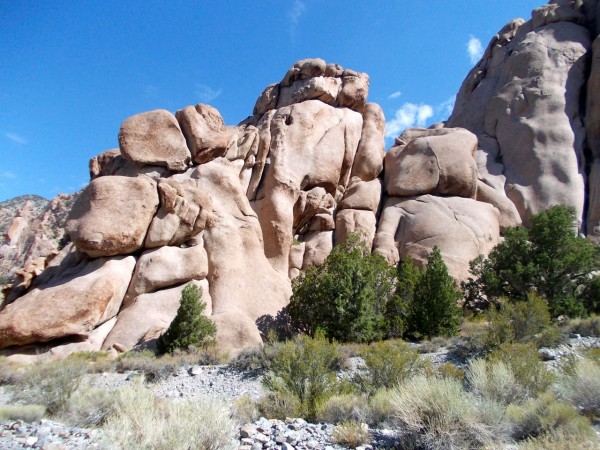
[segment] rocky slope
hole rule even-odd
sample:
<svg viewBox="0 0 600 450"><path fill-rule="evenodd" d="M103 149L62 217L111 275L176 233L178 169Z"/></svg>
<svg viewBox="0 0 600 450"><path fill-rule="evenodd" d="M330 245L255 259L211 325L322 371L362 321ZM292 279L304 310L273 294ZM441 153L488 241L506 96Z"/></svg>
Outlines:
<svg viewBox="0 0 600 450"><path fill-rule="evenodd" d="M559 202L575 207L581 232L600 240L600 193L598 133L600 114L595 86L600 80L596 43L597 1L554 1L533 11L530 21L512 20L491 41L483 57L465 79L449 122L422 129L408 129L384 153L384 115L378 104L368 103L369 76L316 58L296 62L278 83L269 85L258 98L252 115L237 126L226 126L216 108L202 104L186 107L173 114L164 110L141 113L124 121L119 132L119 146L90 160L91 181L73 205L65 228L72 242L48 263L45 272L34 271L7 299L8 305L0 313L0 348L45 344L56 354L99 349L118 351L152 345L174 317L182 288L191 281L203 289L208 314L217 323L219 343L232 352L260 343L265 324L272 324L290 297L290 279L312 265L321 265L335 244L344 241L349 233L358 233L393 265L408 256L423 264L432 248L438 245L451 273L460 280L468 277L468 260L488 252L500 241L501 230L527 221L531 215Z"/></svg>

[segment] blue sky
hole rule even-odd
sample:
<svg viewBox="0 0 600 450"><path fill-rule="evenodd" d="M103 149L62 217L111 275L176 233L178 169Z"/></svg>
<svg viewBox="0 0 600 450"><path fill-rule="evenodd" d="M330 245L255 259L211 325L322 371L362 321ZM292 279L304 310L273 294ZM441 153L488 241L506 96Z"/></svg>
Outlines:
<svg viewBox="0 0 600 450"><path fill-rule="evenodd" d="M220 111L227 124L234 125L252 113L255 100L268 84L280 81L290 64L306 57L319 57L371 75L370 101L380 103L387 117L389 140L409 125L426 125L446 118L460 84L493 35L508 21L519 16L528 19L533 8L545 3L541 0L419 0L343 1L339 0L237 1L129 1L106 0L52 1L0 0L0 201L22 194L36 194L50 198L61 192L72 193L88 183L87 161L98 153L118 146L117 137L121 121L136 113L161 108L173 111L199 102L210 103Z"/></svg>

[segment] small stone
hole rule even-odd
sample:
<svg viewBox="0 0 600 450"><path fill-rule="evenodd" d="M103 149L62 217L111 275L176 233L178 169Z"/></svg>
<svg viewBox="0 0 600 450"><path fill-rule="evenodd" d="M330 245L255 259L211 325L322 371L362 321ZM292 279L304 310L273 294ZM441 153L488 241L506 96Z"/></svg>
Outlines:
<svg viewBox="0 0 600 450"><path fill-rule="evenodd" d="M258 443L254 443L251 448L251 450L262 450L263 447L262 444Z"/></svg>
<svg viewBox="0 0 600 450"><path fill-rule="evenodd" d="M269 437L264 434L260 432L253 436L253 438L255 441L263 443L263 444L268 442L270 441L270 437Z"/></svg>
<svg viewBox="0 0 600 450"><path fill-rule="evenodd" d="M201 367L199 366L192 366L188 371L189 375L192 376L196 376L201 375L203 371Z"/></svg>
<svg viewBox="0 0 600 450"><path fill-rule="evenodd" d="M244 425L240 430L240 437L243 438L250 438L256 434L257 430L254 426L250 425Z"/></svg>
<svg viewBox="0 0 600 450"><path fill-rule="evenodd" d="M31 436L27 438L25 444L29 447L33 447L37 442L39 437Z"/></svg>
<svg viewBox="0 0 600 450"><path fill-rule="evenodd" d="M294 448L291 444L284 442L283 444L282 442L281 448L284 450L294 450Z"/></svg>

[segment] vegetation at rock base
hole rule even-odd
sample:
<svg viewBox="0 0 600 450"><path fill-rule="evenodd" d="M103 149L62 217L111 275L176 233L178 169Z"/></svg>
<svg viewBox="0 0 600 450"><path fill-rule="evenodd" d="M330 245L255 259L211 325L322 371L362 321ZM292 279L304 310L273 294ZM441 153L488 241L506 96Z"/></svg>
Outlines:
<svg viewBox="0 0 600 450"><path fill-rule="evenodd" d="M531 225L527 228L522 226L506 229L504 241L496 246L487 257L481 256L470 262L470 270L474 277L462 284L469 302L483 299L494 300L504 297L514 301L525 301L530 292L534 292L547 302L552 318L563 314L575 316L598 312L598 293L600 293L600 281L594 272L600 269L600 249L590 241L577 235L574 226L576 222L574 209L563 205L555 205L545 211L531 217Z"/></svg>
<svg viewBox="0 0 600 450"><path fill-rule="evenodd" d="M165 333L158 338L157 348L160 353L172 353L177 349L186 349L190 347L200 347L205 346L213 342L217 330L215 323L203 314L206 305L201 299L202 294L199 288L193 284L189 284L184 289L182 293L181 300L176 316Z"/></svg>

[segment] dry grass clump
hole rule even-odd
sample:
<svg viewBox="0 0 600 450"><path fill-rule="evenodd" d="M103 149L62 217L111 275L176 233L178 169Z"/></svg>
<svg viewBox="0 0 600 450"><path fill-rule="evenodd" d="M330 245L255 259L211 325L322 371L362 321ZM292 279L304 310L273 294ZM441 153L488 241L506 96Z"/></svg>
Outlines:
<svg viewBox="0 0 600 450"><path fill-rule="evenodd" d="M382 428L391 428L393 421L393 414L395 410L394 406L391 401L390 390L383 388L376 391L374 395L369 398L369 406L371 417L371 424L379 426Z"/></svg>
<svg viewBox="0 0 600 450"><path fill-rule="evenodd" d="M475 398L463 389L462 384L454 379L418 376L404 383L391 392L391 402L394 409L393 415L400 428L406 431L405 436L407 440L422 448L433 449L474 448L479 447L491 440L492 434L489 426L481 422Z"/></svg>
<svg viewBox="0 0 600 450"><path fill-rule="evenodd" d="M279 392L272 392L260 398L256 404L261 415L269 419L276 419L283 420L287 417L300 417L300 404L297 398L291 395Z"/></svg>
<svg viewBox="0 0 600 450"><path fill-rule="evenodd" d="M21 420L25 422L35 422L41 419L45 413L45 408L41 405L4 405L0 407L0 420Z"/></svg>
<svg viewBox="0 0 600 450"><path fill-rule="evenodd" d="M112 445L116 445L120 448L133 449L173 450L204 449L208 450L225 449L236 449L238 445L235 438L237 429L235 422L231 419L229 410L219 401L212 399L198 399L186 401L156 399L151 392L140 383L132 387L116 391L116 408L104 427L107 438Z"/></svg>
<svg viewBox="0 0 600 450"><path fill-rule="evenodd" d="M578 318L572 319L566 324L565 328L567 332L580 334L582 336L587 336L600 337L600 315L591 315L590 317L584 318Z"/></svg>
<svg viewBox="0 0 600 450"><path fill-rule="evenodd" d="M368 400L364 395L348 394L335 395L329 398L321 405L317 414L317 421L326 422L336 424L347 422L370 423L371 416L368 404Z"/></svg>
<svg viewBox="0 0 600 450"><path fill-rule="evenodd" d="M114 393L105 389L86 386L78 389L73 393L66 403L60 415L60 419L73 426L85 428L99 427L107 421L109 416L115 412L116 404Z"/></svg>
<svg viewBox="0 0 600 450"><path fill-rule="evenodd" d="M531 438L521 443L517 447L518 450L564 450L568 449L587 450L598 450L598 443L596 439L592 437L586 438L581 437L577 438L561 433L554 433L552 434L547 434L537 438Z"/></svg>
<svg viewBox="0 0 600 450"><path fill-rule="evenodd" d="M489 362L483 359L476 359L470 362L466 373L466 377L471 390L475 394L481 397L506 405L515 401L524 400L526 396L526 392L523 388L517 381L511 367L502 361L497 361Z"/></svg>
<svg viewBox="0 0 600 450"><path fill-rule="evenodd" d="M370 433L366 424L354 421L348 421L338 424L334 429L332 435L332 439L335 443L353 448L363 445L369 442L370 438Z"/></svg>
<svg viewBox="0 0 600 450"><path fill-rule="evenodd" d="M18 402L41 405L45 407L47 412L52 415L59 413L65 406L71 396L75 392L87 370L87 364L82 361L71 359L60 361L54 361L31 366L22 374L16 384L12 386L13 398Z"/></svg>
<svg viewBox="0 0 600 450"><path fill-rule="evenodd" d="M260 412L256 403L249 396L245 395L238 398L233 402L233 406L232 415L239 423L244 424L253 422L260 417Z"/></svg>
<svg viewBox="0 0 600 450"><path fill-rule="evenodd" d="M559 386L559 390L561 397L573 404L585 415L592 418L600 418L600 366L594 362L589 360L582 360L577 362L571 375L566 376L560 380Z"/></svg>
<svg viewBox="0 0 600 450"><path fill-rule="evenodd" d="M594 433L588 418L580 416L573 406L559 401L550 393L545 393L537 398L529 400L522 405L510 405L507 411L509 420L512 426L512 434L516 441L548 435L558 435L569 436L574 439L589 439Z"/></svg>

